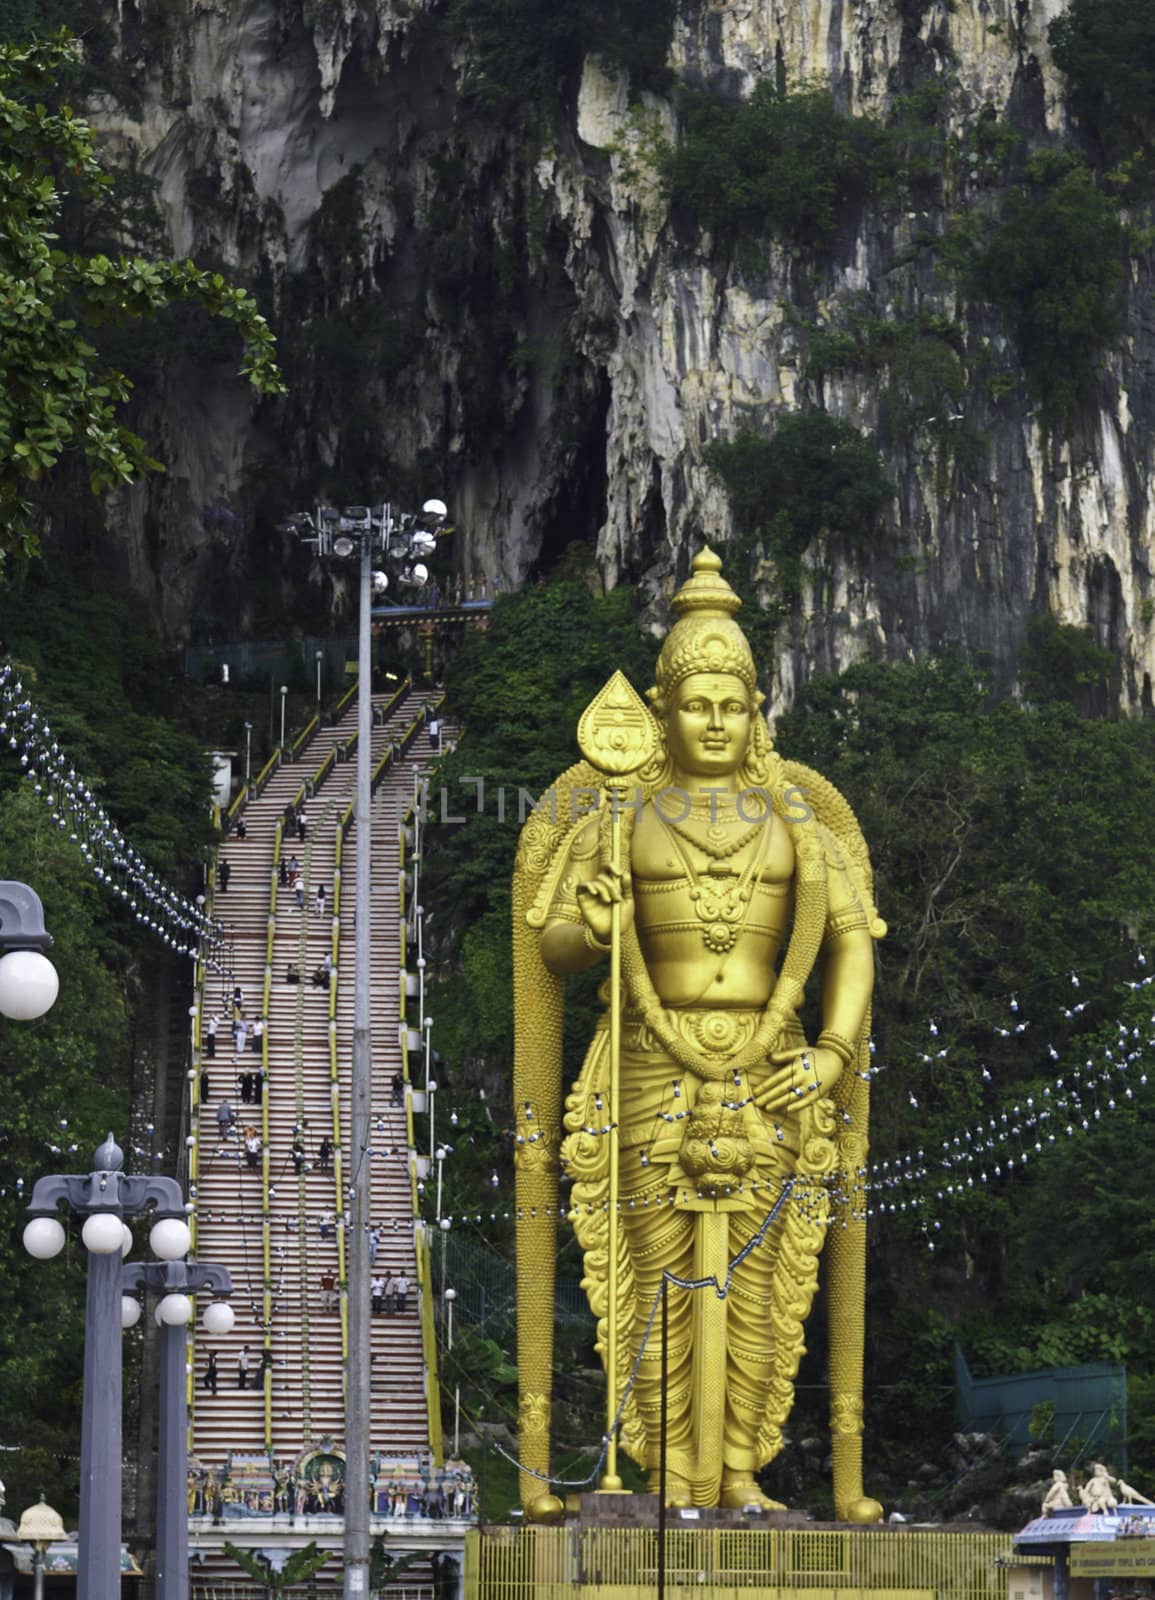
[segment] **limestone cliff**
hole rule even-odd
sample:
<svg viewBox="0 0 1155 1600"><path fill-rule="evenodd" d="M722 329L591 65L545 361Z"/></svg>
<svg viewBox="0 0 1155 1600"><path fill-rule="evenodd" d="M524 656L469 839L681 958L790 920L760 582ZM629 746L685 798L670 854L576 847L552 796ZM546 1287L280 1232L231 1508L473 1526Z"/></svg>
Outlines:
<svg viewBox="0 0 1155 1600"><path fill-rule="evenodd" d="M273 528L280 515L324 490L351 499L442 492L452 504L464 573L517 586L574 538L592 542L606 583L637 582L660 605L702 534L724 543L732 532L726 495L702 463L703 444L807 400L868 430L877 422L877 384L853 373L810 378L800 353L799 318L821 324L855 296L879 318L930 305L958 321L968 361L1007 342L997 316L969 309L906 245L935 220L919 204L884 219L868 211L819 264L770 243L758 273L737 272L706 238L677 229L636 151L639 103L672 131L673 104L588 56L550 133L511 132L469 95L473 65L425 0L206 0L185 7L121 0L115 28L136 94L101 98L92 108L110 156L155 178L173 248L241 270L266 298L293 390L287 402L255 408L220 353L181 345L146 398L142 426L171 469L117 508L131 576L173 634L251 626L300 609L308 562ZM1134 264L1123 337L1098 376L1095 400L1067 441L1049 439L1023 386L997 398L971 382L959 412L887 445L886 470L898 489L881 540L857 553L831 532L806 553L802 590L780 625L774 678L781 698L812 671L843 665L870 650L904 657L955 644L986 655L1008 679L1029 613L1050 609L1122 655L1121 704L1148 707L1155 659L1152 472L1154 335L1150 255ZM677 76L740 95L768 74L830 85L842 110L884 113L913 76L954 75L953 117L963 130L986 102L1033 136L1063 130L1068 111L1045 33L1057 0L733 0L681 0L670 57ZM942 453L944 420L979 441L965 461Z"/></svg>

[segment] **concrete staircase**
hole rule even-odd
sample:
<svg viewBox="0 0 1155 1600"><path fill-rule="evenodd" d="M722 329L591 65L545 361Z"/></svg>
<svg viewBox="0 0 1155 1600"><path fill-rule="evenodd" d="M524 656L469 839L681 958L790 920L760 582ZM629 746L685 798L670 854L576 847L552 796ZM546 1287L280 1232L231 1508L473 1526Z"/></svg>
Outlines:
<svg viewBox="0 0 1155 1600"><path fill-rule="evenodd" d="M350 815L356 778L355 698L337 726L319 729L296 761L275 771L244 810L247 838L229 835L220 852L231 868L228 891L216 893L214 911L225 926L245 1019L266 1018L263 1046L236 1059L221 977L207 974L200 1018L201 1066L209 1079L193 1083L191 1173L195 1182L195 1254L232 1271L236 1327L226 1336L207 1336L199 1326L190 1349L191 1452L205 1467L219 1468L229 1452L273 1456L287 1464L325 1439L342 1450L345 1244L342 1187L351 1181L348 1117L353 1025L353 908L357 839ZM373 761L395 752L377 787L372 808L372 1215L380 1237L375 1271L407 1274L411 1287L405 1313L373 1318L371 1448L384 1454L414 1456L430 1448L426 1363L421 1327L407 1109L393 1103L392 1080L407 1073L400 1012L402 949L399 861L400 822L431 753L422 729L404 754L397 747L424 704L421 696L374 696ZM278 861L297 855L305 906L278 879ZM286 811L313 776L303 802L309 825L302 841ZM242 1100L241 1074L266 1074L260 1104ZM246 1162L243 1129L253 1127L262 1145L255 1169ZM218 1352L218 1393L209 1393L203 1382L209 1350ZM329 990L310 981L328 952L334 961ZM227 1097L237 1123L222 1135L217 1107ZM215 1058L207 1057L206 1023L218 1016ZM246 1344L248 1371L244 1389L237 1379ZM325 887L325 912L314 909L319 887ZM300 983L285 981L291 963L299 969ZM332 1157L320 1160L325 1139Z"/></svg>

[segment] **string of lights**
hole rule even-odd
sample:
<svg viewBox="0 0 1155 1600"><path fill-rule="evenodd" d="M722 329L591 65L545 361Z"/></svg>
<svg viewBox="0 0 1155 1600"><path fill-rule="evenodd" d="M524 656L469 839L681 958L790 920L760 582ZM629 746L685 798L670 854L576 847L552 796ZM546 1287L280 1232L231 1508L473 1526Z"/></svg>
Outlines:
<svg viewBox="0 0 1155 1600"><path fill-rule="evenodd" d="M123 834L97 799L91 782L81 775L24 687L11 660L0 663L0 737L7 741L35 795L44 801L53 823L73 842L97 881L128 906L135 918L178 954L194 957L203 952L214 970L221 970L209 953L223 942L221 926L191 899L165 883Z"/></svg>

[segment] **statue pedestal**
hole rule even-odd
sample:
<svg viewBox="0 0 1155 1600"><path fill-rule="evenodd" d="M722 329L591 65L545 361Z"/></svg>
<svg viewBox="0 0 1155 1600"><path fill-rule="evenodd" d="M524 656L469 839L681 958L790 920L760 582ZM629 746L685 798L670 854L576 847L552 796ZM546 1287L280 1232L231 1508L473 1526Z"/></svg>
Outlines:
<svg viewBox="0 0 1155 1600"><path fill-rule="evenodd" d="M697 1518L671 1511L666 1523L663 1571L668 1600L847 1600L932 1600L941 1595L965 1595L968 1600L1007 1600L1006 1564L1012 1559L1012 1535L964 1526L860 1525L811 1522L799 1511L756 1514L701 1508ZM482 1600L541 1600L541 1596L565 1596L567 1600L633 1600L656 1593L659 1565L657 1495L581 1496L580 1515L562 1526L487 1527L467 1549L467 1592Z"/></svg>
<svg viewBox="0 0 1155 1600"><path fill-rule="evenodd" d="M567 1499L567 1514L578 1516L582 1528L611 1527L656 1528L659 1516L658 1495L651 1493L615 1494L584 1493ZM666 1518L668 1530L742 1528L798 1528L814 1526L808 1512L797 1510L749 1513L736 1509L708 1508L669 1509Z"/></svg>

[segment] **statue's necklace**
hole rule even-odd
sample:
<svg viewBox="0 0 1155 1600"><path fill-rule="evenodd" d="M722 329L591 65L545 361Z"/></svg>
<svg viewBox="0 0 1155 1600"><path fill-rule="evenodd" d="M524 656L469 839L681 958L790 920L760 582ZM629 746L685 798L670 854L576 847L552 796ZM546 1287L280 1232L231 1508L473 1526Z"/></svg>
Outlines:
<svg viewBox="0 0 1155 1600"><path fill-rule="evenodd" d="M669 832L672 844L685 870L690 883L690 898L696 917L703 923L702 936L707 949L716 954L727 954L736 944L746 921L754 890L754 880L763 860L768 829L735 882L727 886L712 880L714 868L702 876L697 872L678 839L678 829L659 814L660 819ZM691 841L699 848L704 848L696 841Z"/></svg>
<svg viewBox="0 0 1155 1600"><path fill-rule="evenodd" d="M664 824L687 842L715 860L723 860L740 852L771 819L768 815L759 818L737 835L733 835L733 823L738 820L737 807L733 812L722 814L714 801L715 797L711 796L709 809L705 812L710 819L703 838L680 822L664 816L657 807L657 813ZM691 816L701 808L700 802L691 801Z"/></svg>

